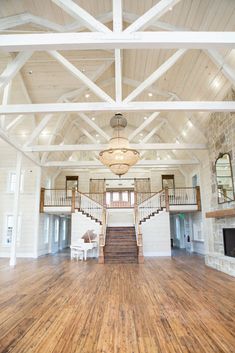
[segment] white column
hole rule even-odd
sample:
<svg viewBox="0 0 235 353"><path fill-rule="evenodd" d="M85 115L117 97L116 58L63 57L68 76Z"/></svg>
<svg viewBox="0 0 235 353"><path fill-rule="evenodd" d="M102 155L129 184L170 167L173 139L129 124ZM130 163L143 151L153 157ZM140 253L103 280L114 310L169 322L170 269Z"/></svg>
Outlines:
<svg viewBox="0 0 235 353"><path fill-rule="evenodd" d="M16 251L17 239L18 225L19 207L20 191L21 177L22 157L22 153L17 151L16 177L16 184L14 198L13 219L13 224L12 237L10 253L10 266L15 266L16 264Z"/></svg>
<svg viewBox="0 0 235 353"><path fill-rule="evenodd" d="M37 258L38 256L38 248L40 232L39 233L40 223L40 203L41 185L41 173L42 175L41 167L36 167L36 184L35 207L35 221L34 246L34 258Z"/></svg>

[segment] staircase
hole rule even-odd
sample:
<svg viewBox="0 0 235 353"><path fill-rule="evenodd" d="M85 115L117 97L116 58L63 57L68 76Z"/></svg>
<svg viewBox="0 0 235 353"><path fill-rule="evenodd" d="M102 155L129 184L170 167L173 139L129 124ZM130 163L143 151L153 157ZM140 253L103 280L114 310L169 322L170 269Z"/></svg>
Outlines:
<svg viewBox="0 0 235 353"><path fill-rule="evenodd" d="M104 262L107 263L138 263L138 249L136 240L135 227L107 227L106 234L106 240L104 250Z"/></svg>

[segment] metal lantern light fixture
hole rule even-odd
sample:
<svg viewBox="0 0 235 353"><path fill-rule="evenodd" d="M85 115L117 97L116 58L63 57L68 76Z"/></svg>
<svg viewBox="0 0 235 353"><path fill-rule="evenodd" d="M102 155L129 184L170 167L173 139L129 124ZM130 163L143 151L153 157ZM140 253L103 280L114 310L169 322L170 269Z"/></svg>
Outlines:
<svg viewBox="0 0 235 353"><path fill-rule="evenodd" d="M114 136L110 139L109 144L109 148L100 152L99 155L99 159L101 163L108 167L113 173L120 176L128 172L129 168L137 163L140 157L139 153L137 150L129 148L129 142L127 138L123 136L123 131L127 125L127 121L122 114L118 113L113 117L111 118L110 123L111 127L114 129Z"/></svg>

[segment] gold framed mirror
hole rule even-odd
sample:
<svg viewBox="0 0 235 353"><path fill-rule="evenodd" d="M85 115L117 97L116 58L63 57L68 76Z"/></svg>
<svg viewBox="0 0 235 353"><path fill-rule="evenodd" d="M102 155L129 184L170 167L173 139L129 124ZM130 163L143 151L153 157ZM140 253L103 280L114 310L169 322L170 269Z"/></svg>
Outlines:
<svg viewBox="0 0 235 353"><path fill-rule="evenodd" d="M222 203L234 201L234 191L233 176L232 172L231 159L229 153L223 153L225 154L220 154L216 161L215 165L216 173L217 186L218 196L218 203Z"/></svg>

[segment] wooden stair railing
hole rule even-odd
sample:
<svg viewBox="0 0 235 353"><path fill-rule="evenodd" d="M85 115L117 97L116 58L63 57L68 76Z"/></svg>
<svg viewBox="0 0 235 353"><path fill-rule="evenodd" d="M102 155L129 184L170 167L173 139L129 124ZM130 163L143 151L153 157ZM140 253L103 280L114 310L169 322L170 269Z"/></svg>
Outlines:
<svg viewBox="0 0 235 353"><path fill-rule="evenodd" d="M166 208L167 203L166 201L166 197L167 193L165 190L161 190L150 197L144 201L137 205L138 209L139 224L140 224L158 213L164 208Z"/></svg>
<svg viewBox="0 0 235 353"><path fill-rule="evenodd" d="M100 264L104 264L104 249L106 241L106 236L107 222L107 218L106 207L103 207L102 214L102 225L101 232L99 235L99 252L98 263Z"/></svg>
<svg viewBox="0 0 235 353"><path fill-rule="evenodd" d="M104 206L96 201L94 200L90 197L78 191L76 191L75 200L75 209L82 213L93 220L101 224L102 224L103 210Z"/></svg>
<svg viewBox="0 0 235 353"><path fill-rule="evenodd" d="M134 214L135 224L135 228L136 238L138 253L138 263L144 263L143 246L143 242L142 231L140 222L139 217L139 211L138 206L139 205L135 204Z"/></svg>

